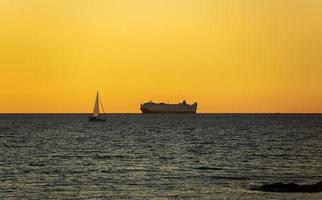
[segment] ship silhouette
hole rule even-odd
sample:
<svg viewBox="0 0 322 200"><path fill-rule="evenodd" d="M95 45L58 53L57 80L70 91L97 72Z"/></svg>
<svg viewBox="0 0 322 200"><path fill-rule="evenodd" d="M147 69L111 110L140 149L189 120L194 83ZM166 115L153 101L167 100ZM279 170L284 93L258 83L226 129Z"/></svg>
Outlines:
<svg viewBox="0 0 322 200"><path fill-rule="evenodd" d="M189 104L184 100L183 102L177 104L173 104L159 103L149 102L141 104L140 109L144 114L196 114L197 110L197 103Z"/></svg>

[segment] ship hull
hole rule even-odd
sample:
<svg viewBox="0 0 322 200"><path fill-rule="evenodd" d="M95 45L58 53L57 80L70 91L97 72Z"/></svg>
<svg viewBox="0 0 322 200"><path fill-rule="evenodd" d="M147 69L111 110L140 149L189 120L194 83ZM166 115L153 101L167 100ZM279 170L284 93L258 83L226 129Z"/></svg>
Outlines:
<svg viewBox="0 0 322 200"><path fill-rule="evenodd" d="M196 114L197 108L197 103L191 104L187 104L186 101L181 102L183 103L173 104L158 103L150 102L142 104L141 105L140 110L141 108L142 113L147 114Z"/></svg>
<svg viewBox="0 0 322 200"><path fill-rule="evenodd" d="M196 114L196 111L192 111L180 110L152 110L144 108L141 108L141 112L144 114Z"/></svg>

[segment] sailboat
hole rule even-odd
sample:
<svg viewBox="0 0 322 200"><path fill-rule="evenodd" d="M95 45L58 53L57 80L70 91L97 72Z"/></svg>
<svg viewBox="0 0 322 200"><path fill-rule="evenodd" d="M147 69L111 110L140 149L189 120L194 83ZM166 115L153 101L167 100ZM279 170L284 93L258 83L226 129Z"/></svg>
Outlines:
<svg viewBox="0 0 322 200"><path fill-rule="evenodd" d="M91 116L89 119L90 122L103 122L107 120L105 118L101 118L100 115L100 105L101 105L103 112L105 115L104 109L100 100L99 93L97 92L95 103L92 115Z"/></svg>

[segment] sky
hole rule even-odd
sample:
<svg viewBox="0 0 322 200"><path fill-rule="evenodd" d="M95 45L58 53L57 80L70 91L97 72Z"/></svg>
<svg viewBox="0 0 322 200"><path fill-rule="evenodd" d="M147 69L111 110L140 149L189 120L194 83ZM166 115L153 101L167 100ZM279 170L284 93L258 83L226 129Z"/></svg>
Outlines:
<svg viewBox="0 0 322 200"><path fill-rule="evenodd" d="M139 112L140 103L150 101L176 103L186 99L189 103L198 102L198 112L215 113L285 112L290 113L307 112L322 113L322 0L134 0L0 0L0 113L79 113L92 111L96 92L100 92L105 111L110 113Z"/></svg>

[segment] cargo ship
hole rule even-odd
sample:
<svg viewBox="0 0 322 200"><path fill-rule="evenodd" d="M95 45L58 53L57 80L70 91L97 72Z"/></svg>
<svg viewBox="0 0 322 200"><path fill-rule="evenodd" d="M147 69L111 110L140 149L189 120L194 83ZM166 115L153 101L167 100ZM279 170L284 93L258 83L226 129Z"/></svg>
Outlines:
<svg viewBox="0 0 322 200"><path fill-rule="evenodd" d="M159 103L149 102L141 104L140 108L142 112L142 113L147 114L196 114L197 108L197 103L191 104L187 104L185 100L182 102L177 104L173 104Z"/></svg>

